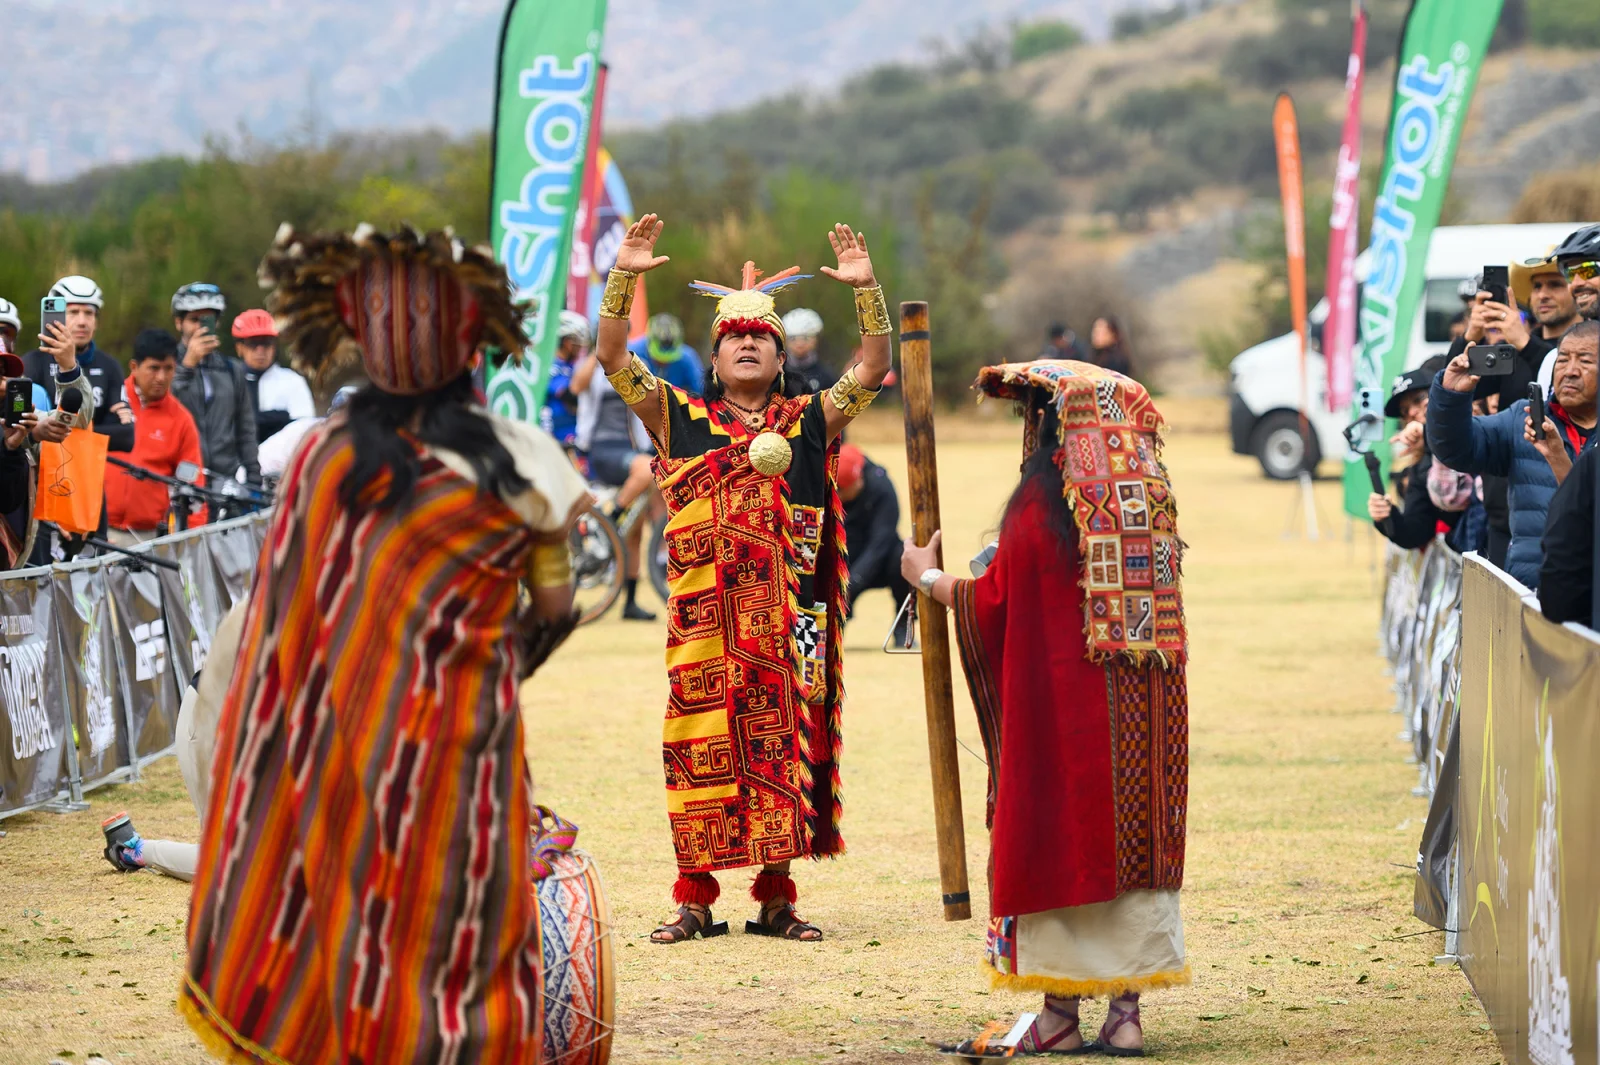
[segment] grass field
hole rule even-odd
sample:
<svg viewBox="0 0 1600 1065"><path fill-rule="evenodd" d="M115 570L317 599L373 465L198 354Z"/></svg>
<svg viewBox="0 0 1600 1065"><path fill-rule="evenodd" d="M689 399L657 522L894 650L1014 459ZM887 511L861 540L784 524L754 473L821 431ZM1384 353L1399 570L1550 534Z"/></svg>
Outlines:
<svg viewBox="0 0 1600 1065"><path fill-rule="evenodd" d="M1460 972L1431 962L1443 943L1411 917L1412 861L1426 808L1415 798L1374 637L1378 607L1368 529L1347 542L1334 482L1318 484L1320 507L1334 534L1317 543L1283 536L1295 489L1262 481L1253 462L1229 454L1217 405L1174 402L1167 454L1180 502L1192 653L1192 778L1185 916L1194 985L1146 998L1148 1048L1158 1058L1200 1062L1499 1062L1500 1055ZM941 921L919 661L878 651L892 616L886 593L870 593L847 634L843 859L797 868L801 912L828 933L820 945L779 942L736 934L752 911L745 873L726 874L719 916L734 923L734 936L665 948L648 942L674 874L660 771L663 627L608 620L580 632L525 692L537 799L576 821L608 884L619 962L615 1062L934 1062L929 1041L951 1040L1036 1001L990 991L980 967L984 923ZM0 826L0 1063L82 1062L97 1053L114 1062L197 1062L206 1060L173 1011L189 889L153 874L117 875L100 858L99 819L127 807L146 836L192 839L198 830L174 763L167 759L141 782L92 794L93 810L77 815L28 814ZM981 545L1015 479L1019 432L1003 419L966 418L942 423L940 456L947 557L955 570ZM975 913L987 913L981 762L964 752L962 770ZM893 420L864 423L856 438L904 484ZM957 722L967 748L981 750L959 677ZM1098 1025L1103 1007L1086 1005L1085 1026Z"/></svg>

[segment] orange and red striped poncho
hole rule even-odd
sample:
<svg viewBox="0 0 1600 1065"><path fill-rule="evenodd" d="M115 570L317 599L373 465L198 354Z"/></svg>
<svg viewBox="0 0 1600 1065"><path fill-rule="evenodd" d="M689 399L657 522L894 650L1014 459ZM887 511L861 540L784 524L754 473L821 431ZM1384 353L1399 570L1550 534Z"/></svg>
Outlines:
<svg viewBox="0 0 1600 1065"><path fill-rule="evenodd" d="M248 618L221 726L189 924L189 959L179 1006L211 1049L229 1060L295 1065L353 1062L531 1063L539 1061L542 1004L539 916L529 883L530 829L529 785L517 705L516 588L535 535L505 504L426 454L414 495L400 507L352 514L337 502L338 487L354 456L347 435L334 422L314 429L286 475L252 590Z"/></svg>

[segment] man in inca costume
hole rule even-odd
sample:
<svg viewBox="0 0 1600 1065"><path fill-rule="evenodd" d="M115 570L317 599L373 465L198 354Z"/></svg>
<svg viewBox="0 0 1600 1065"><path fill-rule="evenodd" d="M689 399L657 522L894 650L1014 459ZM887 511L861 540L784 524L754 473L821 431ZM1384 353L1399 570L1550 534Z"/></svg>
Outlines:
<svg viewBox="0 0 1600 1065"><path fill-rule="evenodd" d="M841 224L828 234L839 265L820 271L854 288L862 336L861 359L826 391L809 394L785 368L785 335L772 294L803 279L794 267L761 282L753 263L746 263L739 290L696 281L694 288L719 299L710 344L710 378L703 397L657 380L626 348L628 319L636 277L668 260L653 253L663 223L648 214L630 229L606 284L596 351L610 381L644 423L656 447L655 477L668 506L669 602L667 664L671 691L663 735L668 809L679 873L672 894L680 909L651 936L657 943L725 933L710 911L720 892L714 871L760 866L750 892L762 909L746 933L816 941L823 933L797 916L790 860L841 854L839 777L841 686L840 629L848 582L841 505L836 486L838 439L845 426L870 405L890 367L890 320L862 235Z"/></svg>

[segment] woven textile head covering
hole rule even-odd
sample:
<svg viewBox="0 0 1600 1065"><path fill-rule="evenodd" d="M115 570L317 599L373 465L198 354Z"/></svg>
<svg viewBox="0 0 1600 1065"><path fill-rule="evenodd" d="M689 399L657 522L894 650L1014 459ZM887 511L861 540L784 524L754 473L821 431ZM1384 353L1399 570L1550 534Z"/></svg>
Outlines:
<svg viewBox="0 0 1600 1065"><path fill-rule="evenodd" d="M1176 527L1177 507L1169 476L1160 459L1162 417L1145 388L1131 378L1088 363L1068 360L1042 360L985 367L973 386L983 395L1014 400L1026 409L1027 423L1024 458L1038 449L1040 427L1054 421L1059 440L1055 459L1063 474L1064 492L1080 537L1088 658L1102 662L1117 654L1139 664L1152 658L1166 666L1182 662L1186 656L1186 636L1180 591L1182 544ZM1054 411L1054 420L1042 416L1046 410Z"/></svg>
<svg viewBox="0 0 1600 1065"><path fill-rule="evenodd" d="M259 276L295 368L306 374L319 389L358 365L378 389L395 395L420 395L443 387L466 371L479 344L490 344L519 357L527 342L504 269L487 247L465 248L448 230L422 234L408 227L389 237L364 224L351 234L300 235L285 223L260 267Z"/></svg>
<svg viewBox="0 0 1600 1065"><path fill-rule="evenodd" d="M690 287L700 293L718 299L717 310L713 322L711 338L713 352L722 337L729 332L765 332L774 336L780 349L786 349L786 335L781 317L777 313L773 293L812 276L800 274L798 267L791 267L758 284L761 273L752 261L747 261L743 266L741 288L736 290L729 287L701 281L694 281Z"/></svg>

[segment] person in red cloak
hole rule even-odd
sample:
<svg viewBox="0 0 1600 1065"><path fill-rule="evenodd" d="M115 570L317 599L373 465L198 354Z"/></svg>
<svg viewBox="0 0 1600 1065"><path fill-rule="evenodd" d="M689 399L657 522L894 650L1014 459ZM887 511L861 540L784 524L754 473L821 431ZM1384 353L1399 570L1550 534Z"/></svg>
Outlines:
<svg viewBox="0 0 1600 1065"><path fill-rule="evenodd" d="M1042 360L986 368L976 384L984 394L1017 400L1027 418L1022 479L1005 509L995 559L978 579L958 579L937 569L938 536L925 548L905 545L902 569L906 579L955 611L959 648L988 755L991 917L986 959L995 987L1045 994L1043 1011L989 1029L953 1049L972 1057L1098 1052L1114 1056L1143 1056L1139 994L1189 982L1180 914L1187 808L1186 638L1179 587L1181 551L1172 486L1159 457L1160 416L1142 385L1115 372L1076 361ZM1079 1029L1079 1001L1086 996L1111 999L1097 1042L1087 1044Z"/></svg>

